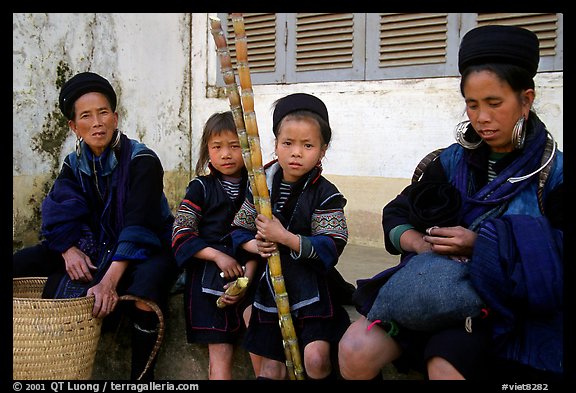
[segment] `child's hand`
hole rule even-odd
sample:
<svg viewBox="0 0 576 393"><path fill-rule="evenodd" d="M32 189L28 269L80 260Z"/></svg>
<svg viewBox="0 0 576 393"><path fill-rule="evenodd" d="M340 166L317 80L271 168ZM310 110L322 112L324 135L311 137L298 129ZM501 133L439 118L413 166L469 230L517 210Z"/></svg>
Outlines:
<svg viewBox="0 0 576 393"><path fill-rule="evenodd" d="M220 308L237 303L245 294L249 284L249 281L247 277L240 277L234 281L227 283L224 287L225 293L218 298L216 304Z"/></svg>
<svg viewBox="0 0 576 393"><path fill-rule="evenodd" d="M283 226L281 222L275 217L269 218L261 214L259 214L256 219L257 237L256 235L257 240L259 235L261 239L265 239L267 242L271 242L283 244L284 238L285 240L287 230Z"/></svg>
<svg viewBox="0 0 576 393"><path fill-rule="evenodd" d="M252 239L242 244L241 248L248 252L254 254L259 254L257 243L258 243L257 239Z"/></svg>
<svg viewBox="0 0 576 393"><path fill-rule="evenodd" d="M223 277L227 279L231 279L235 277L240 277L244 275L244 272L241 265L233 258L228 255L224 253L219 253L217 257L213 260L216 264L223 273Z"/></svg>
<svg viewBox="0 0 576 393"><path fill-rule="evenodd" d="M257 232L256 239L256 243L259 255L264 258L267 258L271 256L273 252L277 251L277 244L273 242L267 241L259 234Z"/></svg>
<svg viewBox="0 0 576 393"><path fill-rule="evenodd" d="M274 252L278 250L278 245L282 245L287 247L297 253L300 252L300 236L292 233L283 226L280 220L275 217L271 219L261 214L259 214L256 219L256 224L257 232L255 237L257 241L258 252L262 257L267 258L271 256Z"/></svg>

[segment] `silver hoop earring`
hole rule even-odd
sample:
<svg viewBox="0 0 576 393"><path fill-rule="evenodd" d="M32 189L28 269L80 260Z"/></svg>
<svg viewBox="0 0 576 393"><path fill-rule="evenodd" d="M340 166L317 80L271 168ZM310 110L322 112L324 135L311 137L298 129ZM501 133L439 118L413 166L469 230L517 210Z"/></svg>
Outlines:
<svg viewBox="0 0 576 393"><path fill-rule="evenodd" d="M525 131L525 120L524 116L521 116L516 123L513 129L512 134L511 141L514 149L519 149L523 148L525 141L526 132Z"/></svg>
<svg viewBox="0 0 576 393"><path fill-rule="evenodd" d="M111 145L111 148L114 150L120 147L120 138L122 133L119 129L115 129L116 132L114 140Z"/></svg>
<svg viewBox="0 0 576 393"><path fill-rule="evenodd" d="M77 136L75 144L75 148L76 156L79 158L81 156L82 150L81 144L82 140L82 138L78 137Z"/></svg>
<svg viewBox="0 0 576 393"><path fill-rule="evenodd" d="M478 148L483 141L481 138L479 138L471 126L471 122L468 120L461 122L457 124L454 131L454 135L457 143L467 149L474 149ZM480 140L476 141L470 141L465 138L467 133L470 128L474 134Z"/></svg>

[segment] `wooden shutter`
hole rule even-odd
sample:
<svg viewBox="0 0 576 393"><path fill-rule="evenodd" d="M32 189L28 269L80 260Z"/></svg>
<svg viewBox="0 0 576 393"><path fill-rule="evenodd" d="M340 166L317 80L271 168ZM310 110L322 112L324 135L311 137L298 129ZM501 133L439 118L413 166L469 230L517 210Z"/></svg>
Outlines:
<svg viewBox="0 0 576 393"><path fill-rule="evenodd" d="M296 72L307 71L352 68L353 56L354 17L352 13L335 14L325 13L297 13L296 18Z"/></svg>
<svg viewBox="0 0 576 393"><path fill-rule="evenodd" d="M478 26L496 24L521 26L534 32L538 37L540 41L540 56L556 56L556 50L557 24L558 19L557 14L553 13L479 13L477 21Z"/></svg>
<svg viewBox="0 0 576 393"><path fill-rule="evenodd" d="M276 14L272 13L245 13L243 16L248 45L248 60L251 73L274 72L276 69ZM234 67L236 63L234 40L235 36L230 14L228 14L228 20L226 26L226 34L230 53Z"/></svg>
<svg viewBox="0 0 576 393"><path fill-rule="evenodd" d="M379 51L379 67L390 67L445 63L447 52L447 13L414 13L408 14L388 13L380 14Z"/></svg>
<svg viewBox="0 0 576 393"><path fill-rule="evenodd" d="M496 24L520 25L535 32L539 37L541 54L539 71L561 71L563 67L563 14L544 13L333 13L243 13L248 43L249 61L253 84L339 81L344 80L369 80L457 76L457 54L460 41L464 33L477 25ZM220 14L228 40L232 58L235 65L234 31L229 14ZM220 75L217 82L222 83Z"/></svg>

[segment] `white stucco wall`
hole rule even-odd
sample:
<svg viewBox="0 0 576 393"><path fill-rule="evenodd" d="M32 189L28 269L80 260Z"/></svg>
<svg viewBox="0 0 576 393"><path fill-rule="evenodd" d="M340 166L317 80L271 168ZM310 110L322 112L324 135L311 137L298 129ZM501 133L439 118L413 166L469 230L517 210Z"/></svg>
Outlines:
<svg viewBox="0 0 576 393"><path fill-rule="evenodd" d="M410 178L415 166L422 157L432 150L454 143L453 130L458 121L464 120L464 103L459 91L459 78L433 78L429 79L399 80L364 82L313 83L279 86L255 86L255 107L265 156L272 158L273 140L270 132L272 116L270 108L275 99L294 92L305 92L319 96L327 104L333 133L333 140L324 161L325 173L348 176L370 176L394 178ZM563 103L562 99L563 77L561 73L542 73L536 77L537 97L534 108L546 124L562 150L563 144Z"/></svg>
<svg viewBox="0 0 576 393"><path fill-rule="evenodd" d="M32 150L31 138L41 132L47 123L47 116L58 110L57 104L59 89L56 85L58 65L63 62L70 68L70 75L89 70L100 74L108 79L117 91L120 120L119 128L131 137L137 137L157 150L166 168L173 168L189 154L188 142L181 137L189 135L189 67L190 29L189 14L71 14L13 14L13 175L34 175L47 171L49 166L44 157ZM71 133L62 152L61 159L73 148L74 137Z"/></svg>

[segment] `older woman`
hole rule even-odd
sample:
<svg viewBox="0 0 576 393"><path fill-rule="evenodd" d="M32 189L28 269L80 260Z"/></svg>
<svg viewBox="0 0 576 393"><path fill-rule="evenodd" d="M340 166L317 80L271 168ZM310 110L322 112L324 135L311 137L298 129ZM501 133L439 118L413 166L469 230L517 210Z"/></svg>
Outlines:
<svg viewBox="0 0 576 393"><path fill-rule="evenodd" d="M410 222L409 187L383 208L383 224L386 250L402 255L400 264L367 280L359 280L356 296L358 310L364 315L350 327L340 342L339 360L342 374L346 379L369 379L377 377L382 367L392 361L398 368L411 367L421 371L430 379L487 379L503 377L516 381L555 379L563 373L563 292L563 159L545 126L532 109L536 93L533 79L539 64L539 44L537 36L529 30L510 26L484 26L473 29L464 36L459 51L459 70L462 76L460 87L469 121L456 127L456 143L446 148L425 168L422 180L449 182L460 192L461 202L457 225L419 229ZM468 262L472 285L486 304L487 308L466 327L463 321L427 331L416 331L399 324L393 327L368 318L380 288L416 256L425 253L448 255L462 263ZM538 185L543 173L547 174L545 185ZM414 288L406 287L405 296L409 296Z"/></svg>
<svg viewBox="0 0 576 393"><path fill-rule="evenodd" d="M109 81L96 73L84 72L74 76L63 85L59 97L60 108L76 138L76 150L66 157L60 173L42 204L42 230L43 242L16 252L13 257L13 277L48 276L43 297L64 298L95 295L94 317L105 317L117 308L119 295L128 294L153 301L163 308L176 274L176 267L170 248L171 231L173 217L163 192L163 168L157 155L143 144L129 138L118 129L117 96ZM133 323L132 336L132 379L138 378L144 369L157 338L158 320L156 315L146 303L137 301L129 311ZM153 379L153 367L142 378Z"/></svg>

